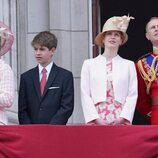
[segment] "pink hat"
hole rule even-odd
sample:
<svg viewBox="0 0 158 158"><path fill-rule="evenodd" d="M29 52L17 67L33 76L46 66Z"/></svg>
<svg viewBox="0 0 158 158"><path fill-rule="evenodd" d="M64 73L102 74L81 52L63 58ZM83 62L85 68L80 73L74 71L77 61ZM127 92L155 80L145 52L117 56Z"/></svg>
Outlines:
<svg viewBox="0 0 158 158"><path fill-rule="evenodd" d="M11 31L8 26L4 24L4 23L0 21L0 56L4 55L6 53L10 50L14 40L14 37Z"/></svg>

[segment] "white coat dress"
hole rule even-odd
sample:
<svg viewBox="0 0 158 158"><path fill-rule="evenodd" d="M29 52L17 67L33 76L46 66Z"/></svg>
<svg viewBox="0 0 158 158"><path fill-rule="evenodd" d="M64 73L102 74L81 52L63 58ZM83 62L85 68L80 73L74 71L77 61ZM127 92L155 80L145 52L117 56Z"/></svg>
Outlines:
<svg viewBox="0 0 158 158"><path fill-rule="evenodd" d="M99 118L98 112L97 111L95 107L95 104L106 101L107 81L106 64L107 62L105 57L99 54L96 58L85 60L82 67L81 74L81 97L82 107L84 115L85 121L87 123L91 121ZM114 94L114 99L119 102L123 105L123 108L121 112L120 117L124 118L128 120L132 123L134 113L137 99L138 92L137 87L137 76L134 62L123 58L118 55L112 59L112 75Z"/></svg>

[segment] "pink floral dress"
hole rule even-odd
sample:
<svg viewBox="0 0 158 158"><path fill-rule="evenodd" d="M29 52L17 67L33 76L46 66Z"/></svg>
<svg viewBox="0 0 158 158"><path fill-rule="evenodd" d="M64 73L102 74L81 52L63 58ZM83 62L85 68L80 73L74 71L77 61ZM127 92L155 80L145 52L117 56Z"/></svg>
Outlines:
<svg viewBox="0 0 158 158"><path fill-rule="evenodd" d="M97 104L96 103L96 108L100 117L100 118L104 119L107 123L108 124L119 118L120 114L122 110L122 104L114 100L114 95L112 79L112 61L108 61L106 67L107 65L107 93L106 91L107 98L106 102L101 102Z"/></svg>

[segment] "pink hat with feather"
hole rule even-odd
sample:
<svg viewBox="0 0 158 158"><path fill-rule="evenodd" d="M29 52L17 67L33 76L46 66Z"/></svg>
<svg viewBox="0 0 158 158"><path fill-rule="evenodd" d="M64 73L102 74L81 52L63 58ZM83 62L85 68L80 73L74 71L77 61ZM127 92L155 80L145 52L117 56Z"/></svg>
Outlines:
<svg viewBox="0 0 158 158"><path fill-rule="evenodd" d="M10 50L12 46L14 39L14 37L9 27L1 21L0 22L0 56L2 56Z"/></svg>

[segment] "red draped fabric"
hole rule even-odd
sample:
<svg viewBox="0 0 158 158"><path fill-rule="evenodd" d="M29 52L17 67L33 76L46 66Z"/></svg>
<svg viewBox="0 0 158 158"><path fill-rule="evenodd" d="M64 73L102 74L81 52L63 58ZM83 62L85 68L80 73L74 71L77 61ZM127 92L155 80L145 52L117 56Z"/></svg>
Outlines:
<svg viewBox="0 0 158 158"><path fill-rule="evenodd" d="M42 125L15 125L10 126L0 126L0 158L154 158L158 157L158 126L64 126Z"/></svg>

